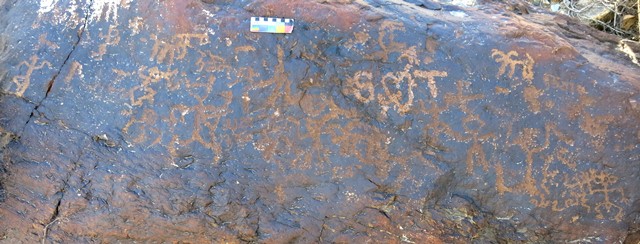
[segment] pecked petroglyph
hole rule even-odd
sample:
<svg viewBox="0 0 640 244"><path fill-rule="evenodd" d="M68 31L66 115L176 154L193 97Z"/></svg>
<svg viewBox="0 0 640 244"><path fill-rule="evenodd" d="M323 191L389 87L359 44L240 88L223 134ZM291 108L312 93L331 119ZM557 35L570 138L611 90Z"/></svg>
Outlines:
<svg viewBox="0 0 640 244"><path fill-rule="evenodd" d="M209 38L207 34L177 34L167 39L162 38L152 33L149 38L154 41L154 43L151 54L150 60L155 61L158 63L166 63L170 65L179 60L183 60L187 55L189 50L193 49L195 44L202 46L209 43Z"/></svg>
<svg viewBox="0 0 640 244"><path fill-rule="evenodd" d="M501 64L498 72L496 76L498 78L503 75L504 75L507 70L507 66L509 68L508 77L512 79L517 67L520 66L522 70L522 79L530 82L534 79L534 75L533 70L535 62L532 58L527 52L525 55L526 57L522 59L516 59L520 57L520 55L517 51L510 51L505 53L497 49L493 49L492 52L491 57L495 59L495 61Z"/></svg>
<svg viewBox="0 0 640 244"><path fill-rule="evenodd" d="M428 71L416 70L413 75L417 77L418 78L427 79L427 82L430 93L433 98L437 98L438 96L438 89L436 84L435 77L440 77L444 78L448 76L448 73L445 71L434 70Z"/></svg>
<svg viewBox="0 0 640 244"><path fill-rule="evenodd" d="M209 41L191 36L170 38L168 43L151 34L155 42L151 58L158 63L172 65L177 68L164 71L157 70L138 73L143 85L130 91L131 105L144 108L141 113L134 113L124 130L131 135L133 141L152 146L163 146L174 158L185 154L190 147L198 146L210 151L214 156L214 162L221 160L225 150L223 144L231 139L218 131L232 130L239 134L233 136L243 144L252 146L268 162L288 163L296 169L310 169L315 162L329 162L327 155L332 149L319 138L325 136L338 146L340 155L349 155L361 162L374 164L379 159L406 162L406 158L388 153L388 145L392 140L376 127L363 127L355 121L342 125L338 123L341 117L353 116L352 112L337 105L325 97L321 101L317 95L306 95L300 99L290 87L292 82L287 76L285 50L278 45L276 52L278 63L274 63L271 77L261 77L256 66L232 66L233 60L227 60L212 50L199 50L195 44L203 45ZM562 212L569 207L583 207L590 213L600 216L613 215L618 220L618 212L626 202L617 203L624 191L612 179L604 191L579 188L593 183L578 184L575 177L591 174L589 170L577 171L576 157L568 148L574 143L558 128L550 124L542 128L510 128L503 136L487 130L487 122L474 104L481 103L488 96L474 90L471 81L457 80L455 91L439 89L439 82L451 78L447 69L429 70L430 64L437 64L437 59L425 66L421 65L427 54L413 46L397 52L393 47L407 47L401 43L385 46L388 55L393 53L401 67L382 74L364 69L347 76L341 88L343 93L364 104L376 104L383 113L393 110L404 116L417 107L431 118L424 129L429 135L424 141L425 155L436 156L447 152L447 148L441 145L452 141L466 143L463 160L466 174L473 175L485 172L494 172L496 176L493 186L499 194L527 195L534 206ZM499 95L508 95L521 88L523 92L515 94L527 105L529 113L536 114L559 107L545 99L545 88L570 92L586 104L594 103L583 87L545 74L543 83L533 83L533 60L528 53L523 57L514 51L506 53L493 49L491 55L498 63L498 77L505 76L511 79L521 79L527 82L525 86L507 88L496 86ZM179 103L172 106L168 115L155 114L145 107L153 106L157 88L148 87L160 80L171 91L187 90L194 104ZM254 123L248 119L233 125L227 117L234 99L241 100L244 113L262 114L263 118L276 122L263 125L252 135L242 135L242 125ZM495 159L500 144L510 144L523 155L522 166L513 167ZM189 53L196 53L192 68L197 72L215 74L211 78L200 81L189 79L179 67L178 60L183 61ZM293 131L297 137L310 140L314 146L311 150L299 148L295 140L277 135L279 131L285 131L291 128L300 128ZM305 111L307 118L293 120L283 115L282 105L295 104ZM217 83L214 76L227 81L223 89L241 88L243 96L235 98L229 90L210 90ZM463 113L456 121L461 127L453 127L440 116L453 109ZM252 46L236 46L232 42L230 46L236 55L257 52ZM143 124L166 123L169 137L162 137L159 131ZM585 196L573 196L568 189L557 193L556 184L567 184ZM586 119L581 128L600 137L605 133L597 126L586 127ZM572 171L574 176L562 178L553 168L560 166ZM589 200L581 205L576 201L590 195L602 196L603 201ZM219 94L223 102L214 106L205 102L215 94ZM364 130L379 136L379 141L367 142L373 136L363 137L359 134ZM388 27L392 30L381 38L395 38L391 33L400 29ZM255 92L266 93L260 102L255 99ZM280 157L296 151L305 151L293 157ZM378 173L381 178L389 168L379 167ZM418 99L418 95L423 98L426 93L433 101ZM260 62L263 66L272 60Z"/></svg>
<svg viewBox="0 0 640 244"><path fill-rule="evenodd" d="M198 68L197 72L220 72L227 71L231 70L231 67L225 59L215 54L210 51L203 51L197 50L200 55L195 64ZM227 75L230 73L226 73Z"/></svg>
<svg viewBox="0 0 640 244"><path fill-rule="evenodd" d="M77 76L82 79L83 77L84 79L83 69L83 65L76 61L72 61L70 69L68 73L64 78L65 88L69 88L70 83L72 79L76 76Z"/></svg>
<svg viewBox="0 0 640 244"><path fill-rule="evenodd" d="M401 114L407 113L413 104L414 96L413 90L416 85L414 80L410 73L411 65L407 65L403 71L395 72L389 72L382 77L380 82L383 87L384 94L379 94L377 98L385 114L391 106ZM402 83L406 83L406 101L403 102L405 94L399 89Z"/></svg>
<svg viewBox="0 0 640 244"><path fill-rule="evenodd" d="M106 33L107 34L99 33L99 37L103 39L104 41L98 47L98 51L92 51L90 56L96 60L102 60L103 54L104 56L107 52L107 47L110 46L118 45L120 41L120 35L119 31L116 26L111 25L108 29Z"/></svg>
<svg viewBox="0 0 640 244"><path fill-rule="evenodd" d="M39 40L37 46L34 48L38 49L44 46L45 46L53 50L59 49L59 45L47 39L48 34L46 33L42 34L41 34L38 39Z"/></svg>
<svg viewBox="0 0 640 244"><path fill-rule="evenodd" d="M351 78L346 81L343 89L345 93L352 95L359 101L363 103L368 103L377 101L381 107L383 114L392 108L402 115L410 111L415 98L414 90L423 79L427 80L427 89L433 98L437 98L438 94L435 78L438 77L445 78L449 75L445 71L431 70L429 71L413 69L413 65L407 64L402 71L389 72L380 78L376 77L370 71L362 71L358 72ZM381 92L376 93L374 84L379 84L383 87ZM374 83L374 79L380 79L380 81Z"/></svg>
<svg viewBox="0 0 640 244"><path fill-rule="evenodd" d="M147 164L160 172L147 179L171 180L175 178L206 188L211 184L180 177L195 173L206 175L211 168L228 170L224 178L245 170L247 178L274 176L275 198L289 210L305 200L292 199L296 193L284 182L276 182L282 173L310 176L296 192L311 192L327 182L333 187L347 181L362 180L368 188L357 193L352 189L340 190L350 203L357 203L360 198L384 221L395 222L394 215L407 201L420 202L443 171L451 170L455 175L453 181L463 181L498 196L492 199L516 199L523 210L570 213L580 211L591 217L622 221L619 213L627 210L629 192L615 172L585 158L577 148L588 148L598 152L611 147L606 140L618 116L606 117L606 112L591 110L599 101L585 82L565 80L545 71L547 63L534 67L533 57L526 47L511 46L516 51L500 49L498 45L472 55L458 55L459 48L449 45L465 37L463 32L439 33L439 22L425 34L423 28L384 18L361 27L358 32L335 36L312 27L307 31L319 40L304 35L283 37L240 35L225 26L210 26L218 33L202 34L203 28L197 27L195 33L170 33L154 30L153 16L121 15L120 23L94 23L103 29L88 29L89 38L78 47L90 54L82 60L70 60L60 74L66 88L82 84L84 90L103 91L110 101L118 101L117 120L99 129L115 128L126 146L120 153L157 152ZM128 48L123 62L110 66L101 60L123 47ZM44 71L48 66L39 60L21 65L22 76L28 64ZM310 200L325 203L336 199L319 194ZM99 20L112 21L114 12L104 10ZM57 95L47 99L57 104L71 103ZM39 50L54 50L53 45L42 41ZM217 186L211 192L239 183L230 181ZM87 102L88 107L104 102L97 100ZM211 210L197 205L194 212ZM557 99L558 94L568 96L567 100ZM101 76L98 82L87 74ZM183 158L190 162L186 166L180 163ZM548 124L537 122L552 119ZM96 115L106 117L102 111Z"/></svg>
<svg viewBox="0 0 640 244"><path fill-rule="evenodd" d="M51 69L51 63L45 60L41 61L39 57L34 55L27 61L23 61L19 64L18 68L26 67L26 70L23 75L18 75L14 76L6 89L9 93L13 94L19 97L23 97L25 92L29 87L31 83L32 76L35 71L43 69L45 66ZM15 86L15 90L12 90L13 85Z"/></svg>
<svg viewBox="0 0 640 244"><path fill-rule="evenodd" d="M596 218L602 219L606 216L612 216L617 222L622 221L624 216L623 211L623 206L629 203L624 190L620 187L615 186L618 182L618 177L605 172L592 169L576 174L570 178L566 178L562 184L566 185L567 190L562 192L562 198L559 200L550 200L546 202L541 202L540 205L545 206L542 204L550 205L554 211L562 211L571 207L581 207L585 209L587 213L595 214ZM560 174L556 170L553 175ZM594 199L601 199L601 201L593 200ZM549 197L553 197L551 194Z"/></svg>
<svg viewBox="0 0 640 244"><path fill-rule="evenodd" d="M137 35L141 32L144 27L144 22L142 17L136 16L138 17L134 17L128 21L128 26L131 31L131 36L136 35Z"/></svg>
<svg viewBox="0 0 640 244"><path fill-rule="evenodd" d="M528 85L530 86L525 87L523 93L525 101L527 102L531 111L535 114L541 112L541 108L542 106L540 101L539 98L543 93L543 91L539 89L532 85Z"/></svg>
<svg viewBox="0 0 640 244"><path fill-rule="evenodd" d="M357 100L363 103L369 103L375 99L374 93L375 94L373 83L371 81L373 77L372 73L367 71L358 71L348 83L347 81L348 86L344 88L345 92L351 94L355 96Z"/></svg>
<svg viewBox="0 0 640 244"><path fill-rule="evenodd" d="M390 53L395 52L401 52L406 49L406 45L407 44L395 41L395 32L406 30L402 23L398 22L388 21L383 21L380 27L380 32L377 40L379 45L382 50L380 52L374 53L374 57L379 57L383 61L387 61Z"/></svg>

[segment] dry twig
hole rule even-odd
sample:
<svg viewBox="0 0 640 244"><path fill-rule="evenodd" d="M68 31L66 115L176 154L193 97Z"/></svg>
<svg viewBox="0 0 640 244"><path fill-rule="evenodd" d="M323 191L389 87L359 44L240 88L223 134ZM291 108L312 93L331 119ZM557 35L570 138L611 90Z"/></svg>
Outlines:
<svg viewBox="0 0 640 244"><path fill-rule="evenodd" d="M45 244L46 242L47 237L49 228L51 226L57 222L59 221L64 222L68 222L68 219L64 218L56 218L47 224L43 230L43 235L42 244Z"/></svg>

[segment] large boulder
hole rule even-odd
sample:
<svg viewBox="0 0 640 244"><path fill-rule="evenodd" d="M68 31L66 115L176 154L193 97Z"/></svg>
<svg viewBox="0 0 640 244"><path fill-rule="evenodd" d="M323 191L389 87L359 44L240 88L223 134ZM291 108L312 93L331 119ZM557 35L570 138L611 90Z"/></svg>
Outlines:
<svg viewBox="0 0 640 244"><path fill-rule="evenodd" d="M0 66L0 145L3 149L0 171L0 239L8 243L27 242L257 242L280 243L342 242L427 243L509 242L569 242L574 243L638 241L640 233L640 71L617 47L625 44L614 37L594 32L570 19L503 3L485 3L474 8L394 0L346 1L263 0L259 1L44 0L4 3L1 11ZM296 20L293 34L249 33L251 16L288 17Z"/></svg>

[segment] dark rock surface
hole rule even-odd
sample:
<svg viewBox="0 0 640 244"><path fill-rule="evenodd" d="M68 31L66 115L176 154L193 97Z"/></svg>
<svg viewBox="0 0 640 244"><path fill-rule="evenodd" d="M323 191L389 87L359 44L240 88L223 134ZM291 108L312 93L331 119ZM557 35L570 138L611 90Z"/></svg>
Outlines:
<svg viewBox="0 0 640 244"><path fill-rule="evenodd" d="M538 242L609 243L637 240L640 227L640 71L622 54L614 52L616 38L589 32L571 20L542 13L519 16L499 4L488 3L474 9L432 11L400 0L378 1L210 1L44 0L0 3L0 73L2 93L0 97L0 145L3 149L0 171L0 240L7 243L32 242L228 242L307 243L320 242L449 243ZM293 17L297 24L292 35L249 33L249 16Z"/></svg>

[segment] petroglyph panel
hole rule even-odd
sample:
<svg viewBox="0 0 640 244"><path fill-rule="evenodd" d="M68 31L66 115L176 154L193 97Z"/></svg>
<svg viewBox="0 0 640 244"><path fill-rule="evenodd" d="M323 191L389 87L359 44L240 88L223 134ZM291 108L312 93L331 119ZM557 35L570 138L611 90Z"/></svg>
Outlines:
<svg viewBox="0 0 640 244"><path fill-rule="evenodd" d="M23 39L22 49L2 84L7 114L21 106L29 108L19 126L0 124L0 132L19 127L1 138L12 175L35 176L57 182L42 192L38 187L12 192L28 200L10 199L15 205L48 213L19 223L34 234L47 227L45 242L70 233L109 241L276 242L317 242L366 241L447 243L467 240L483 242L553 241L564 242L579 240L595 228L608 226L598 233L606 241L619 240L637 196L634 186L640 183L625 166L637 162L639 126L633 115L637 91L623 85L629 81L601 70L581 59L555 60L551 54L555 48L537 41L513 40L483 32L492 25L477 24L471 14L464 23L442 10L442 18L433 18L432 11L411 9L394 16L387 13L404 4L374 6L365 1L264 1L244 6L228 1L212 3L183 1L166 2L96 1L92 5L79 1L39 1L34 30L58 28L56 20L67 12L73 27L62 33L42 32ZM269 35L246 32L241 28L250 13L290 13L300 25L292 35ZM547 223L564 236L541 240L546 228L531 223ZM327 24L317 19L327 13L345 14ZM46 169L47 176L22 169L25 165ZM364 16L348 16L343 9L362 9ZM12 209L5 211L0 203L0 216L20 216ZM217 238L188 239L205 232ZM111 233L95 232L106 226L116 226ZM33 92L43 100L22 99ZM157 240L139 233L161 233ZM274 6L288 7L292 12L280 12ZM143 231L152 221L159 228ZM89 223L87 227L63 219ZM175 15L164 15L168 5Z"/></svg>

